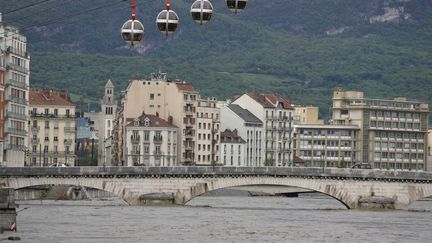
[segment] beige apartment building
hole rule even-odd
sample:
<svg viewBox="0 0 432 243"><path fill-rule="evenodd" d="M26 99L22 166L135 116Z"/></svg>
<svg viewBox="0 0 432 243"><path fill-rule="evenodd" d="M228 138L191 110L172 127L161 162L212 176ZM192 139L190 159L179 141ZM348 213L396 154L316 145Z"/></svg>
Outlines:
<svg viewBox="0 0 432 243"><path fill-rule="evenodd" d="M319 119L319 107L313 106L294 106L294 124L298 124L319 125L323 125L325 120Z"/></svg>
<svg viewBox="0 0 432 243"><path fill-rule="evenodd" d="M128 118L125 127L125 142L126 166L136 166L140 165L147 166L172 166L177 165L177 127L166 121L154 115L143 114L136 119Z"/></svg>
<svg viewBox="0 0 432 243"><path fill-rule="evenodd" d="M48 166L59 163L66 164L69 166L75 166L75 147L76 131L75 106L71 101L67 92L63 91L58 92L51 90L32 90L29 95L30 112L29 137L29 160L25 162L27 166Z"/></svg>
<svg viewBox="0 0 432 243"><path fill-rule="evenodd" d="M334 125L357 125L360 129L358 135L358 145L360 149L360 161L371 163L374 168L400 169L403 170L424 170L426 163L426 144L428 125L428 104L416 101L407 100L405 97L399 97L392 100L364 98L363 92L353 91L345 91L339 87L333 92L333 112L332 117Z"/></svg>
<svg viewBox="0 0 432 243"><path fill-rule="evenodd" d="M360 157L358 144L357 142L359 130L360 130L358 126L348 125L294 125L294 134L295 132L294 154L303 160L303 165L307 167L346 167L350 168L353 165L360 162L359 157Z"/></svg>
<svg viewBox="0 0 432 243"><path fill-rule="evenodd" d="M125 121L128 118L135 118L141 115L142 113L155 115L177 126L179 130L177 134L177 165L192 165L196 164L197 133L196 131L197 123L197 105L199 93L195 91L192 85L188 83L177 81L169 81L165 73L157 73L152 75L150 80L132 80L124 92L123 104L123 116Z"/></svg>
<svg viewBox="0 0 432 243"><path fill-rule="evenodd" d="M217 102L216 98L209 98L207 99L198 99L196 111L197 118L196 139L196 145L195 149L196 153L195 162L196 160L196 165L210 165L214 162L219 162L220 134L220 108L217 107Z"/></svg>
<svg viewBox="0 0 432 243"><path fill-rule="evenodd" d="M428 129L427 150L427 162L426 169L427 171L431 171L432 169L432 128L430 128Z"/></svg>

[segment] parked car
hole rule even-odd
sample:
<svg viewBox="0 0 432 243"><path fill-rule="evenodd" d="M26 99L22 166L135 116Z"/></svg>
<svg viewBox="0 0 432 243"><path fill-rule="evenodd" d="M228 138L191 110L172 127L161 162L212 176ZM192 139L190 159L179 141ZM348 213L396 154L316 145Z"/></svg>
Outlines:
<svg viewBox="0 0 432 243"><path fill-rule="evenodd" d="M358 163L360 164L356 164L351 167L353 169L372 169L372 168L371 164L367 163Z"/></svg>
<svg viewBox="0 0 432 243"><path fill-rule="evenodd" d="M68 167L68 165L63 163L54 163L49 166L51 167Z"/></svg>

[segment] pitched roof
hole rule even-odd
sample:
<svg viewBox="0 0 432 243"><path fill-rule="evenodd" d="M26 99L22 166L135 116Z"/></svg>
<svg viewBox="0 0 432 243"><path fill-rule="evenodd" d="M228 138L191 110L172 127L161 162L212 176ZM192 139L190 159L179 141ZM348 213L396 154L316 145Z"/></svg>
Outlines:
<svg viewBox="0 0 432 243"><path fill-rule="evenodd" d="M30 106L34 105L43 106L75 106L75 104L71 102L68 94L66 91L62 91L58 92L51 90L30 90L29 95L29 104Z"/></svg>
<svg viewBox="0 0 432 243"><path fill-rule="evenodd" d="M236 104L232 104L228 105L229 110L230 109L242 119L246 122L251 123L258 123L262 124L263 122L249 111L249 110L243 108Z"/></svg>
<svg viewBox="0 0 432 243"><path fill-rule="evenodd" d="M194 91L192 84L188 83L183 83L177 82L176 85L179 90L186 91Z"/></svg>
<svg viewBox="0 0 432 243"><path fill-rule="evenodd" d="M149 126L147 127L172 127L176 128L176 126L161 118L157 116L153 115L146 114L142 114L142 115L138 117L139 123L139 127L143 127L145 123L146 120L150 121L149 122ZM127 118L126 121L127 127L135 126L134 125L135 118Z"/></svg>
<svg viewBox="0 0 432 243"><path fill-rule="evenodd" d="M280 98L275 95L270 93L266 94L260 94L256 92L250 92L246 94L251 97L265 108L274 108L278 106L279 104L285 109L293 109L290 104L290 103L289 99L285 98Z"/></svg>
<svg viewBox="0 0 432 243"><path fill-rule="evenodd" d="M230 129L226 129L225 131L221 132L220 142L223 143L246 143L245 139L244 141L237 133L237 131L235 128L232 132Z"/></svg>
<svg viewBox="0 0 432 243"><path fill-rule="evenodd" d="M109 79L105 85L105 88L114 88L114 86L111 80Z"/></svg>

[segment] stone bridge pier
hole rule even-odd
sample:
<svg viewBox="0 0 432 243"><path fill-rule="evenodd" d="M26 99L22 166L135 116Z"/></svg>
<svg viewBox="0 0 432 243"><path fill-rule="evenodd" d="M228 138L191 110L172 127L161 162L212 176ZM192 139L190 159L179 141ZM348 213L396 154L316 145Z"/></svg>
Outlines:
<svg viewBox="0 0 432 243"><path fill-rule="evenodd" d="M184 204L196 197L213 190L240 186L257 185L291 186L308 189L326 194L343 203L349 209L368 208L378 208L403 209L413 202L426 197L432 196L432 174L428 173L367 170L304 168L243 167L107 167L102 169L98 167L60 168L0 168L0 187L8 187L17 189L39 185L78 185L107 191L123 199L131 205L142 205L167 203Z"/></svg>

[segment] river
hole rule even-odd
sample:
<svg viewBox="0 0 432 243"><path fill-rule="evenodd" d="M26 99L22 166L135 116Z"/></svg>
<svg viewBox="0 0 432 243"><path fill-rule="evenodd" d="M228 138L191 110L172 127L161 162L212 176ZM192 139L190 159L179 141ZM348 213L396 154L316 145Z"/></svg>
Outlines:
<svg viewBox="0 0 432 243"><path fill-rule="evenodd" d="M332 198L316 195L296 198L272 197L201 196L190 201L187 206L157 206L137 207L127 206L119 199L91 201L22 201L18 212L18 233L7 234L21 237L21 242L219 242L389 242L432 242L432 201L420 201L411 205L409 210L385 211L346 210L342 204Z"/></svg>

